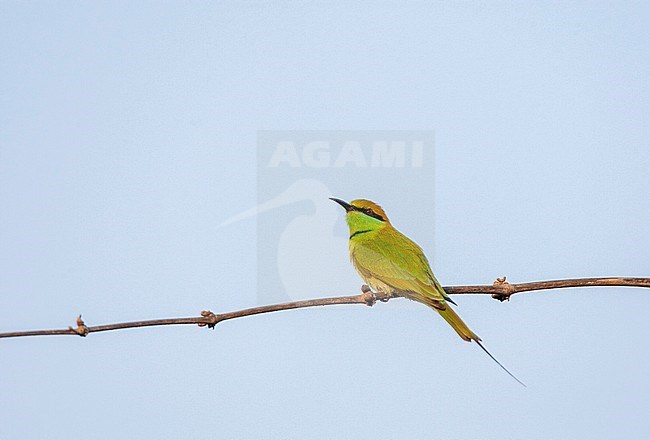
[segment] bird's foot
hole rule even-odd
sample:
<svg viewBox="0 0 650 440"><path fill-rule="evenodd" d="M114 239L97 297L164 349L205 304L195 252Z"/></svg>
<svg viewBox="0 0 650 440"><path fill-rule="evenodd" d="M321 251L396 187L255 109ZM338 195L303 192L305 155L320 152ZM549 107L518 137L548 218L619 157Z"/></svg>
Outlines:
<svg viewBox="0 0 650 440"><path fill-rule="evenodd" d="M379 289L376 295L378 300L382 302L387 302L392 298L392 294Z"/></svg>
<svg viewBox="0 0 650 440"><path fill-rule="evenodd" d="M384 302L384 303L389 301L392 297L392 295L384 292L380 292L378 298L379 301Z"/></svg>

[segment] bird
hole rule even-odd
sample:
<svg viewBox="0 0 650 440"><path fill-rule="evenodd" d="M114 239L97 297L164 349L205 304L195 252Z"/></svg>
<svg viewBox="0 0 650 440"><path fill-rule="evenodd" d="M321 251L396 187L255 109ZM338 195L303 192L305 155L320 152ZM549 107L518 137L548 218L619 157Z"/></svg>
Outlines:
<svg viewBox="0 0 650 440"><path fill-rule="evenodd" d="M479 336L470 329L450 305L457 305L447 294L432 272L430 265L421 247L394 227L381 206L369 200L363 199L354 200L349 203L337 198L329 198L344 208L346 212L346 222L349 228L349 251L352 264L360 276L371 289L390 296L399 295L424 304L437 311L464 341L477 343L482 350L508 374L524 387L527 386L501 364L483 345Z"/></svg>

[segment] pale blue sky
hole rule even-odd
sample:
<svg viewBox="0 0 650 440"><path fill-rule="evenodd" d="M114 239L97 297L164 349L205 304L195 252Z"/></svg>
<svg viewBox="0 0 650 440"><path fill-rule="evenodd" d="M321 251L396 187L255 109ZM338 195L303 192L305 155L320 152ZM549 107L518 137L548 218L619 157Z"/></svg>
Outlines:
<svg viewBox="0 0 650 440"><path fill-rule="evenodd" d="M418 241L428 253L442 284L480 284L505 274L514 282L573 277L650 275L650 8L642 2L357 3L231 2L0 2L0 331L68 327L81 312L89 324L197 314L201 309L232 310L256 305L256 221L250 218L226 229L213 226L257 203L256 139L258 130L433 130L437 137L431 186L383 188L380 176L361 173L339 182L339 198L373 197L383 204L398 227ZM298 438L601 439L650 436L649 326L650 292L619 287L524 294L503 305L487 297L458 297L459 312L498 358L529 385L521 389L477 348L458 339L430 309L404 300L367 308L355 306L286 312L225 323L214 331L192 327L146 329L94 334L85 339L65 337L0 340L0 438L195 438L207 434L224 438ZM333 266L331 295L355 293L359 286L343 250ZM424 206L435 206L433 218L419 216Z"/></svg>

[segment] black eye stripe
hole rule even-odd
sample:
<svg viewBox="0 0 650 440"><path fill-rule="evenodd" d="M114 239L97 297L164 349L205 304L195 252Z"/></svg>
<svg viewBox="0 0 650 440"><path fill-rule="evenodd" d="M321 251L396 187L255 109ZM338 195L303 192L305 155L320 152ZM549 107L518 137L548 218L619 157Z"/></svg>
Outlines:
<svg viewBox="0 0 650 440"><path fill-rule="evenodd" d="M366 207L364 208L357 208L357 210L369 216L377 219L381 221L385 221L385 219L379 214L373 211L371 208Z"/></svg>

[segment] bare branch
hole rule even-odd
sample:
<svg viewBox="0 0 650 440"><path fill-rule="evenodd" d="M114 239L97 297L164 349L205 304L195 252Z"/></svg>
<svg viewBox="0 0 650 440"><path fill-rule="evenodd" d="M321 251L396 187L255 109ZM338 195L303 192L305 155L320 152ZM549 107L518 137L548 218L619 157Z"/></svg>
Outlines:
<svg viewBox="0 0 650 440"><path fill-rule="evenodd" d="M77 326L66 329L22 331L0 333L0 338L54 335L75 335L84 337L91 333L142 327L193 324L213 328L217 324L223 321L259 314L292 309L343 304L364 304L372 307L377 301L386 302L394 296L371 292L366 286L362 286L362 293L357 295L306 300L273 305L263 306L218 314L207 311L203 311L199 317L174 318L127 322L94 326L86 326L80 315L76 322ZM453 286L445 287L446 292L451 295L462 294L488 294L501 301L509 300L513 294L521 292L576 287L613 286L638 287L650 288L650 278L589 278L542 281L516 284L512 284L506 281L506 276L498 279L491 285L463 286Z"/></svg>
<svg viewBox="0 0 650 440"><path fill-rule="evenodd" d="M492 297L501 301L509 300L510 296L516 293L531 291L579 287L612 286L635 287L641 287L650 288L650 278L609 277L607 278L588 278L557 280L512 284L506 281L506 276L496 279L492 286L455 286L445 287L445 291L449 294L490 294Z"/></svg>

